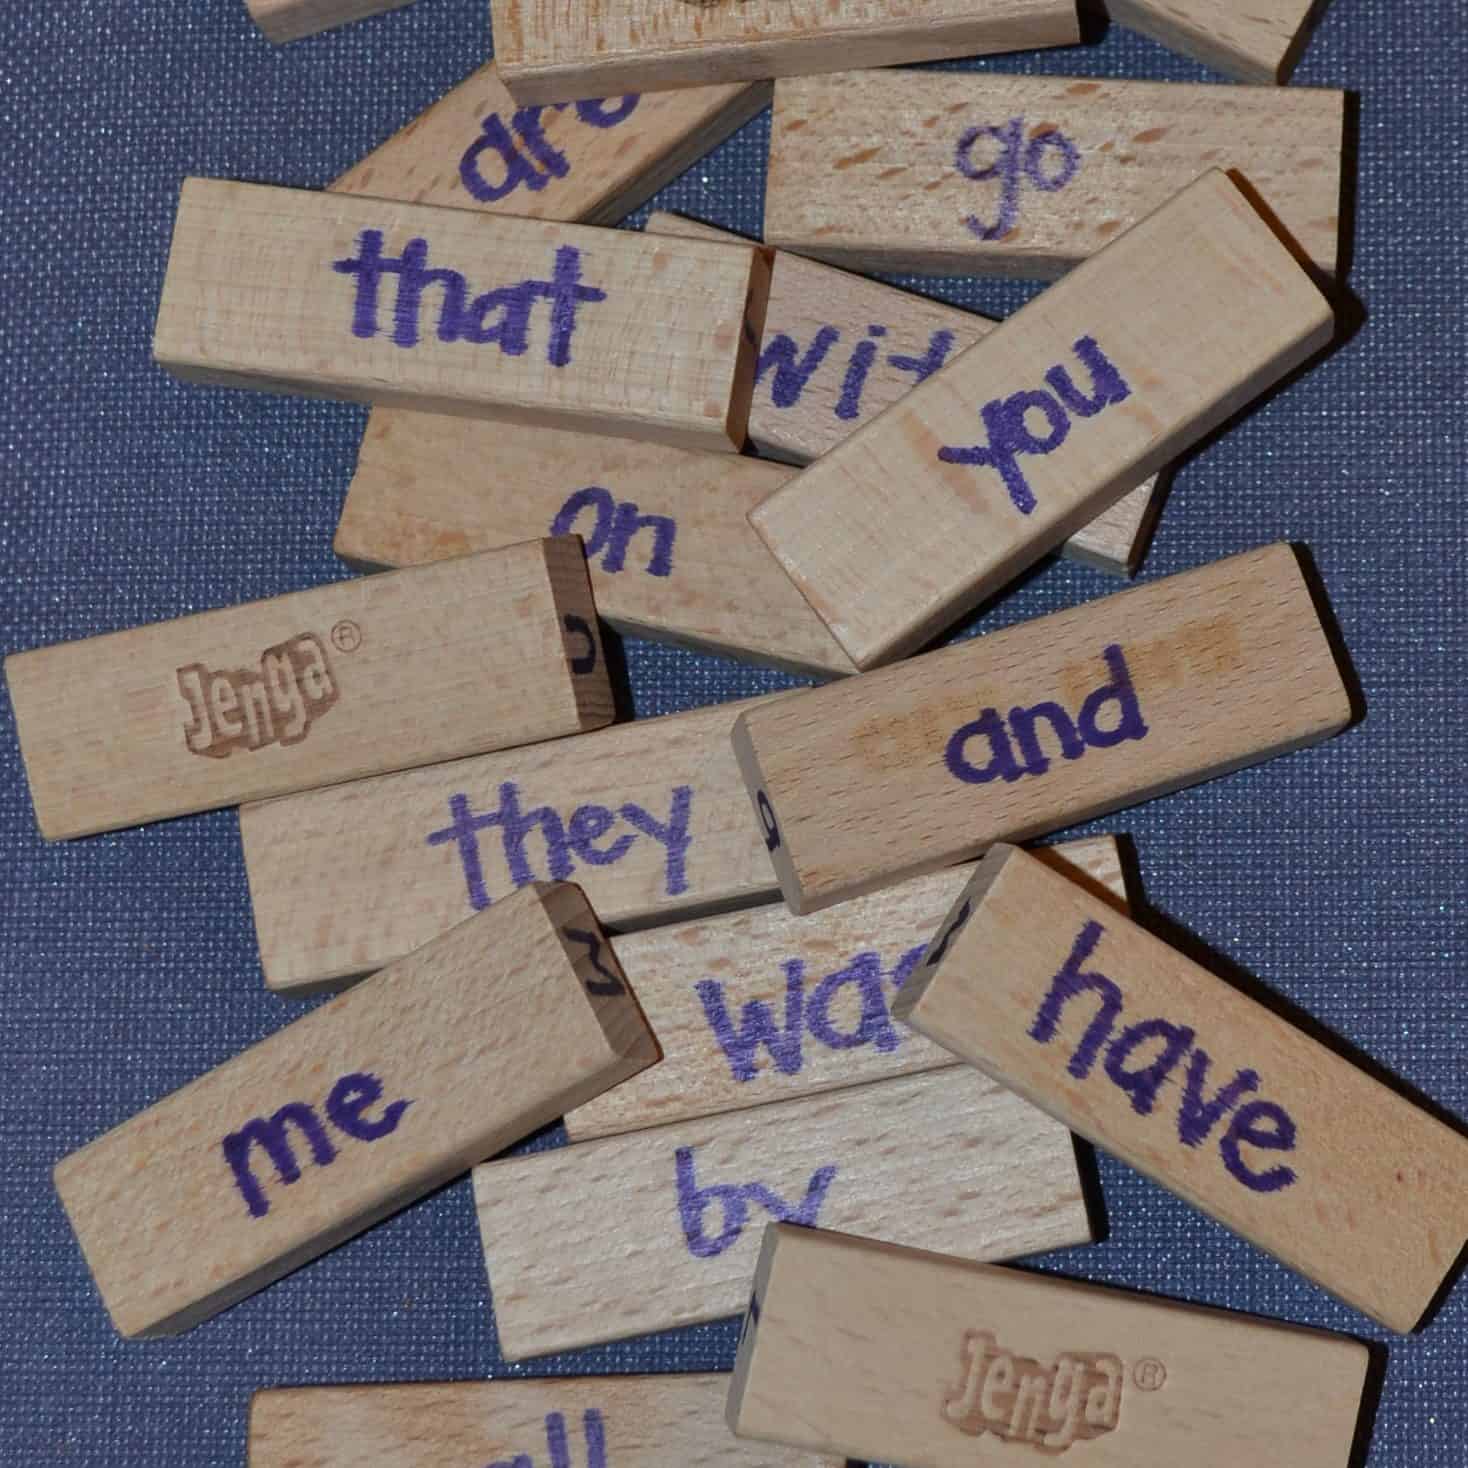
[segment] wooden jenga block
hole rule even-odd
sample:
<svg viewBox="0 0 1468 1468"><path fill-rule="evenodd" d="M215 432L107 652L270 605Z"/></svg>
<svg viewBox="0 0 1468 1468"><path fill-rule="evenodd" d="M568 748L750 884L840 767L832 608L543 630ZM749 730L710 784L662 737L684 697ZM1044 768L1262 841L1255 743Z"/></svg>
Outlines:
<svg viewBox="0 0 1468 1468"><path fill-rule="evenodd" d="M1287 1461L1291 1468L1348 1468L1370 1359L1366 1345L1349 1337L850 1237L778 1225L767 1227L728 1401L727 1418L736 1435L861 1459L951 1468L1052 1461L1075 1447L1077 1461L1099 1468L1222 1468Z"/></svg>
<svg viewBox="0 0 1468 1468"><path fill-rule="evenodd" d="M822 456L941 367L953 353L964 350L996 327L994 321L780 250L772 259L768 306L748 425L751 445L773 459L802 465ZM1125 577L1133 573L1145 549L1164 496L1156 474L1060 544L1061 555ZM739 236L671 213L654 212L646 222L646 232L738 242Z"/></svg>
<svg viewBox="0 0 1468 1468"><path fill-rule="evenodd" d="M589 739L583 736L244 807L239 822L266 985L297 993L366 973L408 953L529 881L573 879L582 885L603 923L623 929L765 902L778 895L763 838L749 820L747 796L728 739L738 713L767 700L754 700L614 726Z"/></svg>
<svg viewBox="0 0 1468 1468"><path fill-rule="evenodd" d="M266 39L276 44L287 43L407 5L412 0L245 0L247 12Z"/></svg>
<svg viewBox="0 0 1468 1468"><path fill-rule="evenodd" d="M567 1114L564 1127L573 1141L626 1132L954 1065L951 1053L891 1023L889 1000L922 956L936 927L973 872L967 867L915 878L809 919L795 918L780 904L619 937L616 952L664 1054L659 1064ZM1125 908L1128 893L1116 839L1101 836L1040 849L1036 854Z"/></svg>
<svg viewBox="0 0 1468 1468"><path fill-rule="evenodd" d="M870 72L783 80L776 88L764 230L765 242L855 269L966 275L984 273L1055 278L1098 251L1213 167L1236 170L1258 194L1293 241L1323 273L1334 274L1339 246L1345 94L1335 89L1288 89L969 73Z"/></svg>
<svg viewBox="0 0 1468 1468"><path fill-rule="evenodd" d="M154 337L154 358L186 381L356 400L640 438L724 453L742 446L768 270L761 253L690 241L651 240L635 233L334 194L190 178L184 183Z"/></svg>
<svg viewBox="0 0 1468 1468"><path fill-rule="evenodd" d="M803 914L914 875L978 856L994 841L1027 839L1311 744L1341 730L1351 718L1350 700L1297 558L1290 546L1279 543L934 652L874 675L785 696L740 715L732 739L754 806L757 826L792 911Z"/></svg>
<svg viewBox="0 0 1468 1468"><path fill-rule="evenodd" d="M1244 6L1232 0L1104 0L1105 9L1114 21L1247 83L1272 84L1286 81L1296 65L1325 6L1325 0L1252 0Z"/></svg>
<svg viewBox="0 0 1468 1468"><path fill-rule="evenodd" d="M632 90L648 91L761 79L839 68L871 67L1072 44L1080 38L1074 0L918 0L914 3L866 0L838 11L822 0L619 0L569 9L550 0L491 0L496 57L507 89L521 103L549 103Z"/></svg>
<svg viewBox="0 0 1468 1468"><path fill-rule="evenodd" d="M912 653L1327 343L1333 326L1330 305L1229 177L1216 171L1206 174L797 477L751 515L753 524L859 668L867 668Z"/></svg>
<svg viewBox="0 0 1468 1468"><path fill-rule="evenodd" d="M743 1307L759 1247L759 1223L770 1218L847 1231L994 1260L1091 1241L1071 1135L1017 1097L971 1073L952 1068L486 1164L474 1171L474 1188L501 1351L508 1361L728 1316Z"/></svg>
<svg viewBox="0 0 1468 1468"><path fill-rule="evenodd" d="M560 536L382 577L360 578L257 602L13 655L4 663L38 824L47 839L69 838L560 736L608 724L614 710L582 548L572 536Z"/></svg>
<svg viewBox="0 0 1468 1468"><path fill-rule="evenodd" d="M336 181L330 191L597 225L616 223L760 111L770 101L770 84L734 84L579 101L555 107L517 107L490 61Z"/></svg>
<svg viewBox="0 0 1468 1468"><path fill-rule="evenodd" d="M371 414L336 535L335 549L350 565L371 569L416 564L546 534L553 527L583 536L599 613L617 630L819 676L850 675L856 668L750 527L747 513L790 477L790 469L740 455L708 454L611 437L479 422L378 407Z"/></svg>
<svg viewBox="0 0 1468 1468"><path fill-rule="evenodd" d="M1468 1140L1340 1056L1014 847L1000 845L985 858L892 1007L894 1014L1344 1300L1400 1333L1415 1327L1468 1243Z"/></svg>
<svg viewBox="0 0 1468 1468"><path fill-rule="evenodd" d="M55 1169L56 1186L115 1327L129 1338L179 1332L241 1300L656 1059L657 1047L583 894L567 883L521 891L330 1005L319 1008L62 1160Z"/></svg>
<svg viewBox="0 0 1468 1468"><path fill-rule="evenodd" d="M289 1388L256 1392L251 1404L248 1434L248 1468L459 1468L474 1468L493 1463L530 1468L569 1468L571 1462L596 1468L845 1468L844 1460L823 1459L779 1447L739 1442L722 1420L729 1375L709 1374L586 1376L437 1383Z"/></svg>

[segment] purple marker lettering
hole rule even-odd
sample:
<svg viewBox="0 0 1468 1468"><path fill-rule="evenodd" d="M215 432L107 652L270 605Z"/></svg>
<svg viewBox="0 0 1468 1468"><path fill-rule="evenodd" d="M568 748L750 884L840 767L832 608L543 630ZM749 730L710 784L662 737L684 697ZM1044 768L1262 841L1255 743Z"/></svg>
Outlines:
<svg viewBox="0 0 1468 1468"><path fill-rule="evenodd" d="M628 93L621 97L617 105L609 107L610 98L580 100L574 104L578 119L584 124L600 129L608 129L626 120L636 109L641 99L639 93Z"/></svg>
<svg viewBox="0 0 1468 1468"><path fill-rule="evenodd" d="M824 977L807 1000L806 1022L812 1036L832 1050L847 1050L871 1044L880 1052L887 1053L899 1048L902 1039L892 1023L882 985L883 973L880 955L874 951L864 951L857 954L846 967ZM831 1004L844 989L855 986L862 1008L855 1028L848 1031L838 1030L830 1015Z"/></svg>
<svg viewBox="0 0 1468 1468"><path fill-rule="evenodd" d="M1036 726L1042 719L1048 722L1059 743L1062 757L1067 760L1079 759L1084 753L1086 746L1069 715L1060 705L1052 701L1044 701L1028 707L1014 707L1009 710L1008 723L1023 760L1021 773L1040 776L1048 771L1051 762L1041 746Z"/></svg>
<svg viewBox="0 0 1468 1468"><path fill-rule="evenodd" d="M631 540L643 529L653 532L653 549L646 568L647 574L664 578L672 573L672 558L677 529L675 520L668 516L642 514L636 502L616 502L607 490L594 486L574 492L566 501L551 524L551 535L569 533L581 511L587 507L595 508L597 519L592 535L584 544L588 561L603 552L602 569L609 573L621 572L625 567L627 550Z"/></svg>
<svg viewBox="0 0 1468 1468"><path fill-rule="evenodd" d="M1092 394L1088 397L1079 392L1069 371L1063 364L1053 367L1045 374L1045 381L1064 407L1079 417L1086 418L1094 416L1107 406L1126 400L1131 394L1130 388L1119 372L1102 351L1094 339L1088 336L1075 341L1073 350L1092 377Z"/></svg>
<svg viewBox="0 0 1468 1468"><path fill-rule="evenodd" d="M500 785L500 804L498 810L475 816L467 796L459 793L449 797L452 825L430 833L426 839L430 847L452 841L457 844L471 907L477 912L492 904L485 885L477 833L495 827L501 828L505 860L516 889L536 879L525 854L525 839L539 825L546 839L550 880L568 880L573 869L564 827L557 813L549 807L540 807L522 815L517 785L508 781Z"/></svg>
<svg viewBox="0 0 1468 1468"><path fill-rule="evenodd" d="M579 859L593 866L607 866L619 861L636 838L635 833L624 833L603 850L593 844L615 826L617 818L613 811L600 805L588 804L579 807L573 812L567 828L570 847Z"/></svg>
<svg viewBox="0 0 1468 1468"><path fill-rule="evenodd" d="M877 354L877 348L872 340L864 340L857 345L852 354L844 380L841 394L834 411L836 416L844 421L849 421L858 417L860 412L860 398L873 362ZM878 325L868 325L869 338L879 338L886 335L886 327Z"/></svg>
<svg viewBox="0 0 1468 1468"><path fill-rule="evenodd" d="M388 1135L395 1131L403 1115L412 1103L406 1099L395 1100L386 1107L380 1119L373 1121L363 1116L364 1110L381 1099L383 1089L381 1080L366 1072L346 1074L336 1082L327 1098L326 1109L329 1120L340 1131L358 1140L373 1141Z"/></svg>
<svg viewBox="0 0 1468 1468"><path fill-rule="evenodd" d="M781 1075L797 1075L803 1066L802 1037L804 1022L804 963L798 959L785 960L785 1006L783 1027L777 1025L769 1006L759 998L743 1004L737 1029L728 1011L722 986L715 980L701 980L694 986L707 1021L737 1081L748 1082L758 1078L757 1054L761 1046L765 1047Z"/></svg>
<svg viewBox="0 0 1468 1468"><path fill-rule="evenodd" d="M621 806L620 813L634 828L658 841L664 847L666 856L664 889L667 895L678 895L687 889L686 860L692 842L690 828L693 788L682 784L672 789L669 817L665 823L659 822L645 809L631 802Z"/></svg>
<svg viewBox="0 0 1468 1468"><path fill-rule="evenodd" d="M796 404L810 379L821 365L830 349L840 338L839 329L828 325L821 327L812 343L803 356L798 356L798 347L792 338L782 333L776 334L765 343L757 361L755 377L757 385L772 367L775 374L771 386L771 397L775 407L788 408Z"/></svg>
<svg viewBox="0 0 1468 1468"><path fill-rule="evenodd" d="M952 734L945 748L945 763L950 773L965 783L982 784L999 778L1010 784L1021 777L1025 771L1016 763L1004 722L997 709L985 708L977 719L963 725ZM970 741L981 737L988 741L990 758L983 766L976 766L968 757L967 748Z"/></svg>
<svg viewBox="0 0 1468 1468"><path fill-rule="evenodd" d="M682 1231L689 1251L699 1258L717 1257L733 1244L741 1234L747 1215L747 1207L741 1187L730 1184L713 1184L700 1188L697 1182L692 1148L680 1147L675 1151L675 1170L677 1203ZM705 1211L715 1203L721 1208L721 1230L711 1237L704 1229Z"/></svg>
<svg viewBox="0 0 1468 1468"><path fill-rule="evenodd" d="M530 187L536 189L543 188L550 178L564 178L570 171L570 164L566 157L545 138L542 128L543 107L532 106L519 109L512 116L510 128L548 175Z"/></svg>
<svg viewBox="0 0 1468 1468"><path fill-rule="evenodd" d="M1096 1014L1086 1029L1067 1066L1069 1073L1081 1080L1088 1076L1122 1009L1122 995L1118 985L1097 970L1085 971L1080 966L1092 956L1105 930L1100 922L1088 921L1083 926L1065 963L1055 976L1028 1032L1029 1037L1042 1044L1048 1043L1058 1031L1062 1012L1067 1002L1091 990L1100 996L1100 1004Z"/></svg>
<svg viewBox="0 0 1468 1468"><path fill-rule="evenodd" d="M1025 180L1042 192L1056 192L1070 183L1080 168L1081 156L1074 144L1056 129L1046 129L1025 141L1025 119L1016 116L1001 126L979 126L968 129L961 135L955 150L955 167L966 177L979 183L997 179L1000 186L999 214L995 223L987 226L977 215L968 215L964 221L968 229L981 240L991 242L1007 237L1019 221L1021 188ZM994 162L981 169L973 162L972 148L985 137L1000 144ZM1058 155L1058 167L1046 173L1046 150L1054 150Z"/></svg>
<svg viewBox="0 0 1468 1468"><path fill-rule="evenodd" d="M792 1205L778 1194L758 1182L745 1185L744 1192L747 1199L765 1208L777 1222L787 1222L810 1228L816 1227L820 1208L837 1173L837 1167L831 1163L818 1169L811 1177L804 1197L798 1205Z"/></svg>
<svg viewBox="0 0 1468 1468"><path fill-rule="evenodd" d="M236 1132L226 1135L221 1144L224 1157L231 1169L236 1184L252 1218L268 1214L270 1204L250 1167L250 1151L256 1145L261 1146L270 1159L282 1184L294 1184L301 1175L287 1127L294 1124L309 1143L313 1159L320 1166L328 1166L335 1160L336 1152L314 1110L304 1103L292 1102L281 1107L268 1119L255 1117Z"/></svg>
<svg viewBox="0 0 1468 1468"><path fill-rule="evenodd" d="M1245 1163L1240 1153L1240 1143L1246 1143L1263 1150L1294 1151L1297 1127L1285 1109L1271 1102L1256 1099L1240 1107L1233 1117L1228 1130L1220 1142L1220 1151L1226 1168L1234 1178L1255 1192L1267 1193L1281 1190L1297 1181L1297 1173L1288 1166L1281 1166L1262 1172L1255 1171Z"/></svg>
<svg viewBox="0 0 1468 1468"><path fill-rule="evenodd" d="M1204 1094L1211 1058L1200 1045L1194 1049L1185 1078L1178 1113L1178 1134L1180 1142L1189 1147L1199 1147L1212 1132L1222 1117L1233 1110L1240 1097L1258 1089L1260 1077L1251 1069L1240 1069L1227 1084L1219 1088L1212 1098L1205 1099Z"/></svg>
<svg viewBox="0 0 1468 1468"><path fill-rule="evenodd" d="M916 384L920 384L944 365L955 341L954 335L950 330L935 330L931 335L927 351L921 358L893 353L887 357L888 364L897 370L912 373Z"/></svg>
<svg viewBox="0 0 1468 1468"><path fill-rule="evenodd" d="M1193 1044L1195 1033L1190 1027L1174 1025L1164 1019L1153 1019L1129 1027L1113 1040L1108 1050L1104 1071L1114 1084L1129 1094L1133 1110L1140 1115L1151 1114L1161 1089ZM1127 1069L1126 1062L1135 1049L1158 1037L1165 1041L1161 1052L1151 1064L1140 1069Z"/></svg>
<svg viewBox="0 0 1468 1468"><path fill-rule="evenodd" d="M586 1468L605 1468L605 1433L601 1413L595 1409L588 1409L583 1416L583 1430L587 1447ZM564 1417L559 1413L551 1413L544 1419L551 1468L571 1468Z"/></svg>

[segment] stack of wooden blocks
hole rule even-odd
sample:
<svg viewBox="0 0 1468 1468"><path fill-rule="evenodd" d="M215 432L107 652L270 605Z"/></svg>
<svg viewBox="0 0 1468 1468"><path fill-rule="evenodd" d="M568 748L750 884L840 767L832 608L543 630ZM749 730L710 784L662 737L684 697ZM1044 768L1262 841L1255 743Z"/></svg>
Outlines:
<svg viewBox="0 0 1468 1468"><path fill-rule="evenodd" d="M185 380L360 400L373 406L335 547L362 576L308 592L11 656L6 667L39 826L53 840L237 804L266 985L284 995L352 988L58 1163L55 1180L105 1305L126 1337L186 1330L470 1168L502 1353L514 1361L747 1311L732 1374L264 1390L251 1411L254 1468L531 1460L542 1436L554 1468L580 1432L587 1463L776 1465L847 1456L934 1468L1010 1463L1014 1444L1112 1468L1271 1462L1345 1468L1359 1437L1368 1352L1353 1339L994 1265L1093 1238L1072 1131L1113 1153L1383 1325L1411 1332L1451 1281L1468 1242L1468 1145L1458 1132L1137 922L1115 838L1013 845L1331 737L1355 715L1319 579L1297 549L1278 543L938 651L922 650L1053 550L1130 576L1151 534L1169 464L1331 344L1345 94L1282 88L1315 7L1303 0L1109 0L1111 15L1254 85L1196 85L859 69L1075 42L1074 0L599 0L493 0L498 57L321 194L198 178L184 181L153 342L157 362ZM670 717L616 724L600 625L814 676L823 686ZM607 228L774 98L764 243L663 214L637 234ZM1001 325L850 271L1056 278ZM403 0L249 0L265 34L286 41ZM488 1160L561 1115L570 1147Z"/></svg>

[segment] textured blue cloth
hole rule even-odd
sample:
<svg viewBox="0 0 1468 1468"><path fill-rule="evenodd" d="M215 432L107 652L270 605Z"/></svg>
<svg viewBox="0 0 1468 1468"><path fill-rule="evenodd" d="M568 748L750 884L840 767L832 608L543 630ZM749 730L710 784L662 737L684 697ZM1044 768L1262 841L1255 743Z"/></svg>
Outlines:
<svg viewBox="0 0 1468 1468"><path fill-rule="evenodd" d="M1465 34L1461 0L1336 0L1297 77L1361 94L1359 221L1351 283L1367 322L1339 351L1184 466L1144 575L1156 577L1283 536L1313 548L1370 704L1366 724L1331 744L1116 817L1106 827L1134 835L1150 903L1178 925L1460 1116L1468 1115L1463 1026L1468 995L1462 892L1468 859L1461 734L1468 669L1464 536ZM5 268L0 312L0 542L6 566L0 624L9 651L306 587L344 575L329 546L365 414L350 406L182 386L151 365L148 347L180 177L189 173L322 186L476 67L489 52L485 0L433 0L278 51L258 37L238 0L8 0L0 9L0 174ZM171 1342L124 1344L112 1332L48 1181L55 1160L298 1014L262 990L233 812L49 847L36 837L7 703L0 718L0 1072L7 1090L0 1116L0 1462L178 1467L241 1462L248 1394L259 1385L502 1375L467 1180L453 1185L207 1325ZM1128 1170L1101 1159L1111 1238L1046 1263L1069 1273L1386 1339L1385 1333ZM1393 1342L1368 1462L1374 1468L1468 1462L1468 1283L1421 1337ZM655 715L787 685L790 679L631 641L625 651L638 714ZM768 122L764 116L660 194L658 205L757 233ZM726 1368L736 1329L727 1323L560 1357L526 1373ZM1206 72L1115 29L1095 46L988 62L987 68L1195 80ZM1110 592L1112 580L1059 562L1028 578L983 618L989 629ZM1005 315L1033 288L981 280L932 284L947 300Z"/></svg>

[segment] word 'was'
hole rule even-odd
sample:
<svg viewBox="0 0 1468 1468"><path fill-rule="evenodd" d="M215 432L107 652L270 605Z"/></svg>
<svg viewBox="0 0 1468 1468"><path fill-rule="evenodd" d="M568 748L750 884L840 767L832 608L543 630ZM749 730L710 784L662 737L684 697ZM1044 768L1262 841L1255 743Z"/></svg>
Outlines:
<svg viewBox="0 0 1468 1468"><path fill-rule="evenodd" d="M251 1168L251 1151L258 1144L270 1159L281 1184L293 1184L302 1176L288 1128L294 1126L308 1144L315 1164L322 1167L332 1164L338 1153L315 1110L304 1102L291 1102L277 1110L270 1118L253 1118L239 1130L223 1137L222 1152L251 1217L264 1217L271 1206ZM370 1074L362 1072L345 1074L333 1086L324 1105L330 1124L344 1136L366 1142L376 1141L394 1132L412 1101L401 1099L389 1103L376 1121L363 1114L383 1097L382 1081Z"/></svg>
<svg viewBox="0 0 1468 1468"><path fill-rule="evenodd" d="M984 708L978 717L955 730L945 745L944 760L950 774L964 783L983 784L998 779L1010 784L1026 776L1043 776L1053 763L1041 742L1038 726L1044 721L1059 746L1060 757L1068 762L1079 759L1090 749L1107 749L1128 741L1140 741L1149 734L1121 645L1109 644L1101 653L1110 678L1086 696L1074 718L1054 700L1009 708L1007 718L995 707ZM988 759L979 765L971 745L981 739ZM1110 708L1115 710L1104 728L1103 717Z"/></svg>
<svg viewBox="0 0 1468 1468"><path fill-rule="evenodd" d="M1195 1029L1160 1018L1149 1019L1112 1033L1124 1010L1121 986L1098 970L1083 970L1105 932L1101 922L1085 922L1062 969L1057 973L1028 1030L1029 1038L1046 1045L1057 1035L1066 1004L1088 993L1099 997L1099 1006L1068 1061L1067 1071L1078 1079L1087 1079L1104 1049L1106 1078L1128 1095L1133 1112L1143 1117L1152 1114L1163 1089L1187 1061L1177 1099L1177 1140L1188 1148L1199 1148L1231 1112L1231 1120L1218 1145L1223 1166L1234 1179L1255 1193L1273 1193L1291 1185L1298 1179L1294 1169L1283 1165L1259 1172L1241 1154L1245 1144L1263 1151L1293 1152L1298 1128L1284 1107L1260 1098L1238 1105L1242 1097L1260 1089L1260 1077L1253 1069L1241 1068L1210 1096L1206 1093L1212 1057L1196 1042ZM1160 1042L1161 1049L1148 1064L1132 1065L1134 1054Z"/></svg>
<svg viewBox="0 0 1468 1468"><path fill-rule="evenodd" d="M356 255L332 262L335 272L356 277L351 331L356 338L370 339L379 334L379 301L382 278L396 276L391 339L398 347L413 348L420 341L420 318L425 290L434 285L442 289L436 332L438 341L496 345L503 355L517 357L528 352L534 307L541 299L549 303L546 360L553 367L569 365L579 306L606 300L604 290L582 284L582 251L574 246L558 246L550 279L531 278L471 297L465 276L456 270L428 266L429 243L421 237L410 238L399 257L383 255L383 232L366 228L358 235Z"/></svg>
<svg viewBox="0 0 1468 1468"><path fill-rule="evenodd" d="M588 1409L583 1415L583 1432L586 1444L586 1468L605 1468L606 1460L605 1427L601 1413L596 1409ZM553 1412L546 1415L544 1424L550 1468L570 1468L571 1462L565 1420L561 1413ZM483 1468L534 1468L531 1454L517 1453L508 1459L491 1461Z"/></svg>
<svg viewBox="0 0 1468 1468"><path fill-rule="evenodd" d="M584 511L593 511L594 519L589 536L583 536L585 553L588 563L601 554L601 568L608 573L616 573L625 569L628 548L633 538L644 529L652 533L652 549L643 569L651 576L663 578L672 574L673 553L677 530L675 521L669 516L643 514L635 502L618 502L611 492L599 486L589 486L571 493L552 520L549 531L552 536L573 533Z"/></svg>
<svg viewBox="0 0 1468 1468"><path fill-rule="evenodd" d="M1114 1430L1118 1425L1124 1378L1123 1362L1111 1353L1064 1352L1050 1365L1003 1350L990 1331L968 1331L960 1348L963 1377L942 1402L941 1416L959 1430L974 1437L992 1433L1002 1441L1030 1444L1052 1455L1064 1452L1077 1441L1095 1438Z"/></svg>
<svg viewBox="0 0 1468 1468"><path fill-rule="evenodd" d="M1045 456L1055 451L1067 440L1072 424L1071 414L1086 420L1129 398L1132 390L1092 337L1084 337L1074 342L1073 351L1092 379L1090 395L1080 392L1068 368L1060 363L1046 372L1044 381L1050 390L1025 390L985 403L980 412L988 442L965 447L943 446L937 452L942 462L994 468L1000 475L1015 509L1026 516L1034 511L1037 499L1019 462L1020 456ZM1029 426L1031 413L1039 413L1046 421L1044 434L1035 434Z"/></svg>
<svg viewBox="0 0 1468 1468"><path fill-rule="evenodd" d="M778 1222L788 1222L807 1227L816 1227L819 1211L838 1169L834 1164L823 1166L811 1175L803 1200L794 1205L761 1183L697 1185L693 1147L679 1147L675 1154L677 1205L684 1238L690 1253L699 1258L715 1258L734 1245L743 1234L751 1203L762 1207ZM721 1229L712 1236L705 1228L705 1211L716 1205L721 1209Z"/></svg>
<svg viewBox="0 0 1468 1468"><path fill-rule="evenodd" d="M664 894L674 896L687 890L686 861L691 844L692 787L680 784L670 790L668 819L660 820L639 804L627 801L617 809L591 803L576 807L566 819L550 805L523 809L519 785L507 780L499 786L499 805L495 810L475 814L469 796L460 792L449 796L451 825L429 833L425 841L431 846L456 843L471 909L481 911L492 903L485 878L479 833L493 829L499 832L503 861L515 889L537 880L569 881L579 861L593 867L610 866L624 859L641 835L664 847ZM546 855L543 869L532 865L527 848L528 837L539 829ZM633 829L621 831L605 846L596 844L616 829L619 818Z"/></svg>
<svg viewBox="0 0 1468 1468"><path fill-rule="evenodd" d="M978 238L987 242L1005 239L1015 228L1020 214L1022 191L1026 183L1041 192L1052 193L1063 189L1075 178L1081 166L1081 154L1073 142L1051 124L1041 124L1030 130L1023 117L1012 118L1001 126L975 126L962 133L955 150L955 167L964 177L977 182L998 181L1000 187L998 215L993 225L986 224L976 215L965 216L965 226ZM998 146L994 161L982 168L974 161L974 148L983 140L993 140ZM1047 168L1047 152L1054 155Z"/></svg>
<svg viewBox="0 0 1468 1468"><path fill-rule="evenodd" d="M304 633L262 652L259 670L211 670L201 663L176 669L177 684L191 717L184 730L186 748L192 753L212 758L226 758L236 750L254 751L271 744L292 745L304 740L313 723L338 701L339 690L322 642L313 634Z"/></svg>
<svg viewBox="0 0 1468 1468"><path fill-rule="evenodd" d="M507 126L499 113L491 113L482 120L480 136L466 149L459 162L459 177L470 197L485 204L499 201L522 187L531 192L541 192L552 180L566 178L572 171L571 161L545 137L543 117L547 110L562 112L570 105L578 122L600 131L612 128L634 113L641 96L632 92L615 101L597 99L521 108L513 113ZM490 157L497 158L503 169L503 177L495 182L486 177L484 170Z"/></svg>

